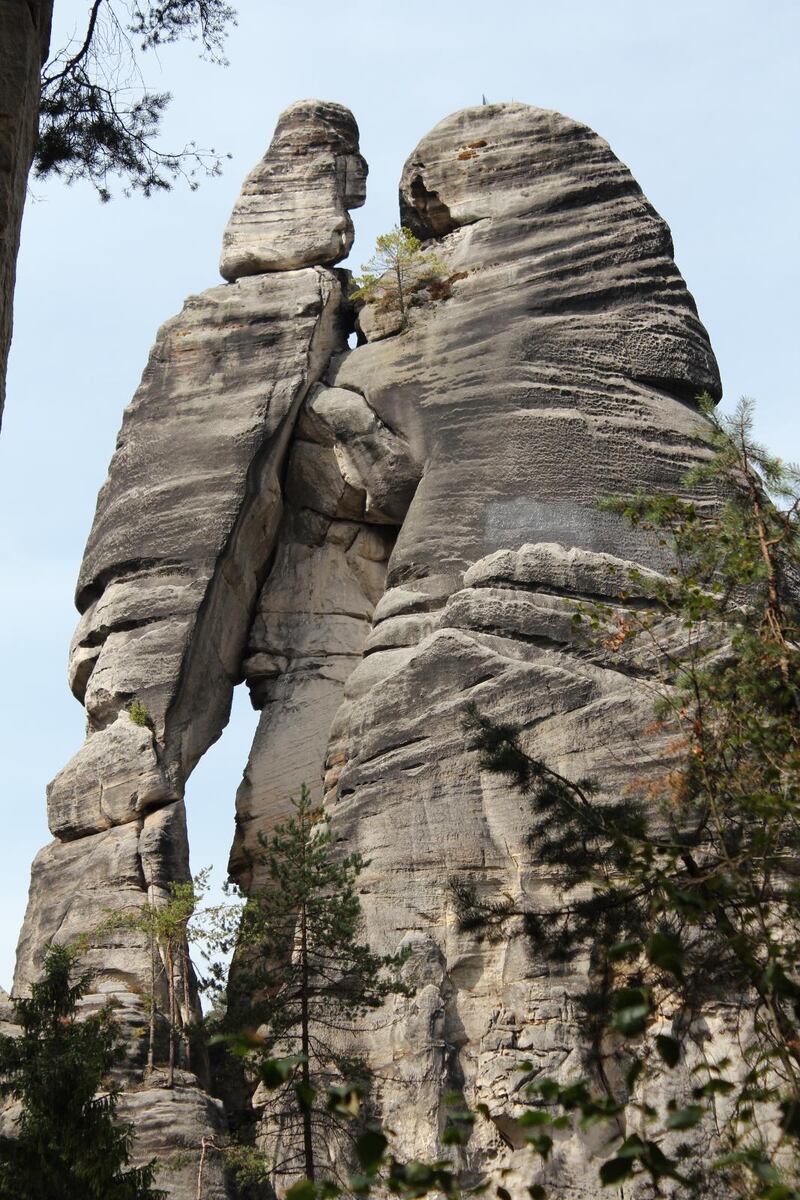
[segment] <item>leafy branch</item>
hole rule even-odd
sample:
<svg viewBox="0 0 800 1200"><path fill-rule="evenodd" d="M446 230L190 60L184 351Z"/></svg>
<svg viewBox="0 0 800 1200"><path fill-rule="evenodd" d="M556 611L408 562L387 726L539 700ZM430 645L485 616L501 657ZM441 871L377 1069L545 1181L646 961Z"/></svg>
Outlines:
<svg viewBox="0 0 800 1200"><path fill-rule="evenodd" d="M146 196L169 189L176 178L183 177L195 189L198 173L220 174L222 157L214 150L200 150L193 141L174 151L163 150L157 143L170 93L153 91L146 86L139 62L139 54L184 39L200 43L204 58L224 65L223 47L228 28L235 23L235 10L223 0L165 0L134 3L121 18L117 0L92 0L84 36L62 48L43 68L41 81L40 126L33 167L35 177L59 176L69 183L81 178L91 182L104 202L111 198L110 181L115 175L125 181L124 192L139 191Z"/></svg>

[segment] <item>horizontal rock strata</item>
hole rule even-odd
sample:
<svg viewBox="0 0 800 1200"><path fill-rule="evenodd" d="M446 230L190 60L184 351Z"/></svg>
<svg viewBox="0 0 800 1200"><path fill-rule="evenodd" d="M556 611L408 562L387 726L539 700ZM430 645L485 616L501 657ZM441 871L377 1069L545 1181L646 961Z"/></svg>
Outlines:
<svg viewBox="0 0 800 1200"><path fill-rule="evenodd" d="M90 935L87 964L94 972L96 1001L113 994L130 1047L129 1068L134 1077L144 1054L151 952L146 935L109 928L109 917L169 899L169 884L190 877L182 794L188 774L228 721L233 686L240 681L254 609L283 529L283 479L295 424L305 398L323 375L332 356L345 350L350 317L339 276L325 265L344 255L350 225L344 205L363 201L364 165L359 157L356 122L339 106L309 101L285 113L265 162L275 168L261 213L274 243L293 248L269 269L192 297L159 331L136 396L126 411L87 546L75 596L81 615L70 653L70 685L87 712L87 742L48 787L48 820L55 839L34 862L29 905L19 943L15 990L24 992L35 977L44 944ZM202 1139L216 1140L225 1123L194 1077L186 1074L179 1092L155 1082L129 1102L139 1131L138 1153L145 1158L169 1148L163 1182L175 1198L194 1197ZM224 1195L221 1159L210 1155L205 1197ZM355 552L368 578L374 553L383 561L387 552L364 547ZM314 204L293 189L312 179L320 186ZM181 998L189 1017L193 998Z"/></svg>
<svg viewBox="0 0 800 1200"><path fill-rule="evenodd" d="M358 150L358 128L350 111L338 104L304 101L292 105L281 115L271 143L263 159L247 177L224 234L220 271L224 278L231 281L243 276L323 264L332 266L346 257L353 243L354 231L348 210L364 204L367 167Z"/></svg>
<svg viewBox="0 0 800 1200"><path fill-rule="evenodd" d="M517 1162L529 1182L528 1151L508 1151L512 1093L523 1059L566 1078L583 1070L575 1000L583 988L582 974L534 961L522 932L491 945L459 931L445 880L457 873L474 880L481 894L543 904L553 886L527 841L531 819L525 803L500 777L482 774L466 745L462 722L468 702L489 717L522 725L529 749L569 777L594 776L610 798L652 769L662 749L641 737L652 716L652 693L636 680L648 661L592 654L572 621L579 603L601 599L624 613L631 567L648 574L665 566L663 548L596 505L601 496L638 489L681 492L684 472L705 455L694 397L703 390L719 396L717 368L695 306L673 262L669 230L602 139L574 121L518 104L467 109L441 123L408 158L401 182L401 217L447 264L450 287L415 292L406 327L399 331L396 310L378 295L358 317L367 342L332 365L329 382L362 395L383 426L409 442L423 471L402 523L362 662L349 678L329 746L326 800L343 843L370 861L361 885L371 939L382 950L394 949L405 936L419 939L425 998L399 1002L390 1036L377 1030L368 1043L381 1078L383 1111L405 1154L436 1154L446 1091L463 1091L469 1103L484 1102L497 1120L477 1125L462 1162L474 1172ZM558 1147L549 1171L559 1195L594 1196L591 1137ZM411 1112L423 1087L426 1119Z"/></svg>

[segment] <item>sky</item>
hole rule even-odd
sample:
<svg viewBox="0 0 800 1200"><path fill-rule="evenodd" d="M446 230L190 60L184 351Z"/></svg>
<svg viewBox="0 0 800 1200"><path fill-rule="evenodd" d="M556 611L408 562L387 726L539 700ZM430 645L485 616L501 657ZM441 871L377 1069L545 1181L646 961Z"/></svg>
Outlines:
<svg viewBox="0 0 800 1200"><path fill-rule="evenodd" d="M46 841L45 785L81 746L84 712L67 690L65 661L76 616L71 598L83 548L125 406L133 395L158 326L192 293L215 285L222 232L244 175L264 153L280 111L295 100L312 97L338 101L354 110L370 170L367 205L353 213L358 237L347 265L357 266L370 255L374 239L397 221L397 184L404 160L427 130L453 110L487 101L515 100L561 111L595 128L629 167L673 232L677 262L697 302L720 363L728 408L744 393L756 398L758 435L786 459L800 459L796 396L798 325L798 43L800 7L795 0L551 0L462 0L457 6L407 0L401 7L362 0L238 0L239 21L228 42L226 69L199 60L191 47L168 47L142 61L151 88L174 92L163 142L179 146L190 140L230 154L221 177L149 199L119 197L101 206L88 184L32 183L22 233L6 411L0 441L0 673L0 984L9 988L33 855ZM187 794L193 869L213 864L220 881L233 829L233 801L257 719L240 687L230 725L190 778ZM54 49L85 24L87 0L56 0Z"/></svg>

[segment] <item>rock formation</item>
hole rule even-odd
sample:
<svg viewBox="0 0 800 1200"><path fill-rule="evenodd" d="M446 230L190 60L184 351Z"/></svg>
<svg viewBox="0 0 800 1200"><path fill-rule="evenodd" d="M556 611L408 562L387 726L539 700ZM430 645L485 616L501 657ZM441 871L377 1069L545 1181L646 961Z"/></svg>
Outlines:
<svg viewBox="0 0 800 1200"><path fill-rule="evenodd" d="M527 806L498 777L481 775L460 725L467 702L525 727L531 748L565 774L596 776L609 796L647 768L654 751L638 738L651 704L633 666L586 647L572 623L577 601L598 598L622 605L609 567L663 568L664 550L595 505L600 496L633 488L679 491L685 470L703 454L695 395L720 392L716 365L695 306L673 261L669 230L602 138L571 119L517 103L460 111L437 126L409 157L401 179L401 219L448 264L447 279L415 290L405 327L393 307L375 298L358 315L360 346L347 349L352 320L345 273L331 269L348 251L353 232L346 210L363 202L365 169L352 116L338 105L304 102L286 110L265 158L248 178L225 235L221 272L231 283L196 296L161 330L120 435L81 569L70 681L87 710L87 742L48 789L52 842L35 861L15 987L25 989L44 941L95 928L103 913L159 896L189 869L182 795L187 775L227 721L233 685L245 677L261 719L238 798L231 874L249 885L248 848L281 817L303 781L323 792L340 844L370 860L361 881L367 933L379 952L407 945L415 993L390 1005L364 1048L380 1073L379 1106L408 1156L437 1154L446 1091L486 1104L496 1119L477 1126L462 1163L471 1175L528 1162L506 1127L521 1060L568 1074L582 1054L574 1006L582 975L533 960L521 932L490 945L458 930L445 882L453 872L469 872L482 892L530 896L550 886L527 843ZM172 1144L166 1131L179 1105L185 1146L220 1124L219 1108L188 1074L173 1092L154 1086L135 1094L143 1153ZM117 996L130 1029L143 1024L148 948L135 934L98 937L91 955L100 994ZM564 1196L595 1195L590 1141L575 1137L558 1147L552 1168ZM173 1197L194 1196L189 1172L165 1177ZM135 725L127 712L134 698L147 708L149 725ZM206 1192L224 1195L219 1164Z"/></svg>
<svg viewBox="0 0 800 1200"><path fill-rule="evenodd" d="M23 208L38 125L41 67L47 56L49 45L53 0L0 0L0 141L0 422L3 413L7 359L11 340L13 296Z"/></svg>
<svg viewBox="0 0 800 1200"><path fill-rule="evenodd" d="M318 265L333 266L347 256L353 243L354 231L348 210L363 205L365 199L366 165L358 150L358 129L352 114L342 106L309 101L296 103L282 113L271 143L263 159L247 177L224 234L220 273L230 281L246 276Z"/></svg>

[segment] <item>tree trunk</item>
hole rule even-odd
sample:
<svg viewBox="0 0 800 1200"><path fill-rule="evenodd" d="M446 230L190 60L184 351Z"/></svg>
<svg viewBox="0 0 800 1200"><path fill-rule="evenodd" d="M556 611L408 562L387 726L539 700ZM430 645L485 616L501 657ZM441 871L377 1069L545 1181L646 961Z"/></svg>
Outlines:
<svg viewBox="0 0 800 1200"><path fill-rule="evenodd" d="M27 179L36 140L40 92L40 68L47 57L53 4L51 0L17 0L0 4L0 41L2 60L0 79L0 200L3 214L3 235L0 241L0 421L2 416L5 387L6 365L12 330L12 306L22 215L27 189Z"/></svg>
<svg viewBox="0 0 800 1200"><path fill-rule="evenodd" d="M182 1024L183 1028L183 1040L185 1052L185 1061L186 1069L192 1071L191 1054L190 1031L191 1027L190 992L190 963L188 947L188 941L184 941L181 950L181 961L183 1016Z"/></svg>
<svg viewBox="0 0 800 1200"><path fill-rule="evenodd" d="M147 1071L152 1072L154 1068L154 1061L157 1011L156 998L156 981L157 977L156 964L156 956L157 952L155 936L151 928L150 933L151 983L150 997Z"/></svg>
<svg viewBox="0 0 800 1200"><path fill-rule="evenodd" d="M166 948L166 962L169 1005L169 1041L167 1086L171 1089L174 1085L175 1055L175 1035L176 1015L175 992L174 963L173 948L168 941Z"/></svg>
<svg viewBox="0 0 800 1200"><path fill-rule="evenodd" d="M397 278L398 299L402 324L405 325L405 307L403 290L402 271L399 261L395 264L396 280Z"/></svg>
<svg viewBox="0 0 800 1200"><path fill-rule="evenodd" d="M307 914L305 903L301 910L301 943L300 947L301 961L301 1052L304 1058L301 1068L301 1078L307 1095L311 1085L309 1055L310 1050L308 988L309 979L308 962ZM315 1177L314 1172L314 1159L312 1133L311 1107L307 1100L302 1106L304 1152L306 1178L313 1182Z"/></svg>

